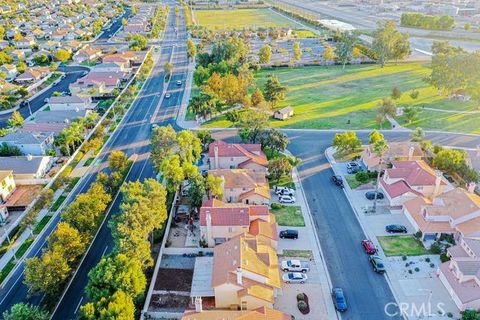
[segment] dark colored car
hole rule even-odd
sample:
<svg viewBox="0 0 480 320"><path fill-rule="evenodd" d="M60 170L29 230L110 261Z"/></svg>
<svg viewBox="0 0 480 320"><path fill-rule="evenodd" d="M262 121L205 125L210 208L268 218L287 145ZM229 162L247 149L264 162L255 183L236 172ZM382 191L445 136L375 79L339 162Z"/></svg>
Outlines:
<svg viewBox="0 0 480 320"><path fill-rule="evenodd" d="M361 242L362 246L364 249L365 253L372 255L377 253L377 249L371 240L362 240Z"/></svg>
<svg viewBox="0 0 480 320"><path fill-rule="evenodd" d="M405 226L401 225L387 225L385 228L386 232L391 233L407 233L407 228Z"/></svg>
<svg viewBox="0 0 480 320"><path fill-rule="evenodd" d="M351 162L347 163L347 172L350 174L354 174L362 170L358 163L354 162Z"/></svg>
<svg viewBox="0 0 480 320"><path fill-rule="evenodd" d="M365 196L368 200L374 200L375 198L375 194L377 194L377 199L384 199L384 194L382 192L374 191L370 191L366 193Z"/></svg>
<svg viewBox="0 0 480 320"><path fill-rule="evenodd" d="M292 239L298 239L298 232L297 230L293 230L287 229L288 230L284 230L280 231L279 236L279 237L283 239L283 238Z"/></svg>
<svg viewBox="0 0 480 320"><path fill-rule="evenodd" d="M332 297L336 310L343 312L347 310L347 305L346 301L345 296L342 289L337 287L332 289Z"/></svg>
<svg viewBox="0 0 480 320"><path fill-rule="evenodd" d="M337 185L338 186L343 187L344 185L343 186L343 181L342 177L338 175L333 175L331 179L333 183Z"/></svg>
<svg viewBox="0 0 480 320"><path fill-rule="evenodd" d="M375 272L382 274L386 272L385 267L381 258L375 255L370 255L369 258L370 263L371 263L373 268Z"/></svg>

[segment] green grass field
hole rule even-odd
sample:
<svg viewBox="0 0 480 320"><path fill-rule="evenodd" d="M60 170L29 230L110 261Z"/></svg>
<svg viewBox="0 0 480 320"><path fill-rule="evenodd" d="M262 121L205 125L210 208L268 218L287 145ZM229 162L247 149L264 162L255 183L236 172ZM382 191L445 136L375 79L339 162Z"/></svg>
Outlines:
<svg viewBox="0 0 480 320"><path fill-rule="evenodd" d="M347 66L343 71L341 66L323 66L261 70L256 74L257 86L262 88L269 74L276 74L282 83L288 87L288 92L285 100L280 103L278 107L293 106L295 114L292 118L284 121L272 120L272 127L307 129L366 129L381 128L375 120L378 105L382 98L390 96L393 87L398 86L404 94L397 102L398 106L416 105L422 108L432 108L444 110L467 111L479 110L476 102L462 102L454 100L449 100L439 95L437 90L425 82L425 78L430 74L430 70L427 66L417 63L402 63L397 65L391 64L383 68L377 65L363 65ZM410 128L421 127L425 129L433 129L475 133L480 133L480 113L474 114L456 114L427 110L423 110L416 121L407 124L403 116L398 118L399 123ZM207 127L229 127L233 125L224 117L219 118L203 125ZM414 89L419 90L419 96L415 100L410 97L410 92ZM384 129L390 128L390 123L386 123L380 126Z"/></svg>
<svg viewBox="0 0 480 320"><path fill-rule="evenodd" d="M271 208L270 212L276 216L276 219L279 226L286 226L301 227L305 226L305 222L302 214L300 206L282 206L281 208L275 209Z"/></svg>
<svg viewBox="0 0 480 320"><path fill-rule="evenodd" d="M195 10L195 14L198 25L199 24L213 30L239 30L249 28L301 28L301 25L278 14L268 9L240 9L236 10Z"/></svg>
<svg viewBox="0 0 480 320"><path fill-rule="evenodd" d="M415 256L427 254L428 252L419 242L419 241L410 235L405 236L379 236L377 237L384 252L386 256Z"/></svg>

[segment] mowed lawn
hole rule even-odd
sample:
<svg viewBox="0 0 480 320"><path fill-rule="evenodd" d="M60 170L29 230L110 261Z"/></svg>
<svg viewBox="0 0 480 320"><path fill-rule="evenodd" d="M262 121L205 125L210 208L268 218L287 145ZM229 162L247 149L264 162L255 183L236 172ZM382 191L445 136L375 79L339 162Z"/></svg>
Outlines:
<svg viewBox="0 0 480 320"><path fill-rule="evenodd" d="M210 29L215 30L238 30L250 28L299 28L301 25L278 14L269 9L238 9L234 10L195 10L195 15L197 23Z"/></svg>
<svg viewBox="0 0 480 320"><path fill-rule="evenodd" d="M480 133L480 113L474 114L456 114L426 110L422 108L432 108L443 110L466 111L476 111L480 110L475 102L462 102L455 100L451 100L439 95L437 90L424 81L431 71L428 66L417 63L402 63L397 65L391 64L383 68L377 65L361 65L347 66L343 71L341 66L323 66L261 70L256 74L257 86L262 87L269 74L276 74L283 85L288 86L288 92L285 100L280 103L278 107L293 106L295 114L292 118L284 121L272 120L272 127L307 129L365 129L380 128L379 124L375 121L378 105L383 97L391 96L392 88L396 86L400 88L404 95L397 101L398 106L415 105L421 107L423 111L419 115L418 120L408 124L403 117L397 117L400 124L411 128L420 127L424 129L433 129L463 132ZM228 127L232 125L223 116L204 125L208 127ZM410 97L410 92L414 89L419 90L419 96L415 100ZM380 126L384 129L391 128L390 123L385 123Z"/></svg>

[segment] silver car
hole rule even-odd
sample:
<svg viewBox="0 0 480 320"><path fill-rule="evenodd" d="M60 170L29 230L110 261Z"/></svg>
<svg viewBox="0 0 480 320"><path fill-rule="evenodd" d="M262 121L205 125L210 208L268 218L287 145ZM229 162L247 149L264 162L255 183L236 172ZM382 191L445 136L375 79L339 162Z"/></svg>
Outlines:
<svg viewBox="0 0 480 320"><path fill-rule="evenodd" d="M289 273L284 273L282 277L284 282L287 283L300 283L302 284L306 282L308 278L308 277L306 274L298 272L287 272Z"/></svg>

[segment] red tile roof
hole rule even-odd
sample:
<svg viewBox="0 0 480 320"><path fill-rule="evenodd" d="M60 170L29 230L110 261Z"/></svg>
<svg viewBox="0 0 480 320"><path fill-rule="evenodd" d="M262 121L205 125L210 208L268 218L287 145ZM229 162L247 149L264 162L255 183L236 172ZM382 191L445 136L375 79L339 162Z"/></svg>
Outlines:
<svg viewBox="0 0 480 320"><path fill-rule="evenodd" d="M263 165L267 165L268 163L267 159L264 153L261 148L261 144L230 144L220 140L217 140L209 145L209 157L215 157L215 147L218 147L218 157L247 157L256 163Z"/></svg>
<svg viewBox="0 0 480 320"><path fill-rule="evenodd" d="M204 201L200 210L200 224L205 227L207 212L210 212L213 226L248 226L250 221L250 216L268 216L269 214L268 206L262 205L255 205L251 206L238 203L225 203L219 200L214 199L210 200Z"/></svg>
<svg viewBox="0 0 480 320"><path fill-rule="evenodd" d="M413 193L417 195L421 195L421 194L410 188L405 181L401 180L391 184L386 184L383 179L379 179L381 184L384 189L392 199L400 196L409 192Z"/></svg>
<svg viewBox="0 0 480 320"><path fill-rule="evenodd" d="M434 170L430 167L423 161L392 161L392 168L386 170L389 178L397 178L405 180L410 186L416 186L435 185L435 183L437 176ZM445 185L446 184L442 179L441 184Z"/></svg>

